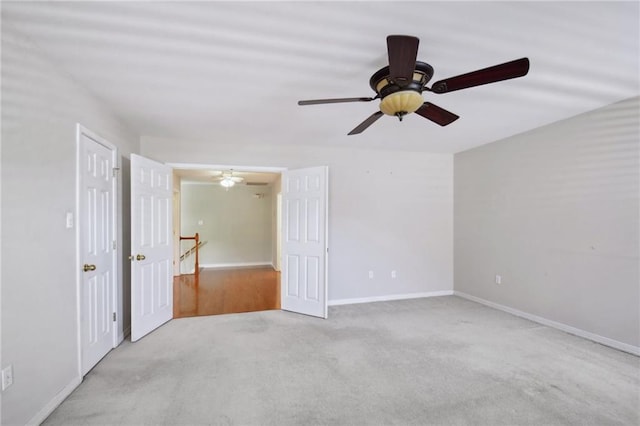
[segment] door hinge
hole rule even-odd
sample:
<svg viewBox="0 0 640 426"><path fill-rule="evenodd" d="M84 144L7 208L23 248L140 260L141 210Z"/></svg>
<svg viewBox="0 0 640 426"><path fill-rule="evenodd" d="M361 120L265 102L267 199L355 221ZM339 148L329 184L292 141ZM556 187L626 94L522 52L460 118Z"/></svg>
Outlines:
<svg viewBox="0 0 640 426"><path fill-rule="evenodd" d="M112 248L114 251L117 247L117 245L116 240L113 240L112 244Z"/></svg>
<svg viewBox="0 0 640 426"><path fill-rule="evenodd" d="M112 175L113 177L117 177L117 172L121 169L118 167L113 167L112 171Z"/></svg>
<svg viewBox="0 0 640 426"><path fill-rule="evenodd" d="M117 318L115 311L113 314L113 322L116 322L116 318Z"/></svg>

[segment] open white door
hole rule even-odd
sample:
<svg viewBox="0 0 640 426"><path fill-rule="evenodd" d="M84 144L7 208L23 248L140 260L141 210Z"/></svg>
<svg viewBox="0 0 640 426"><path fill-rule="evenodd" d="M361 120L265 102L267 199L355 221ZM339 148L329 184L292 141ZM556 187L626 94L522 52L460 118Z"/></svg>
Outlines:
<svg viewBox="0 0 640 426"><path fill-rule="evenodd" d="M131 154L131 248L132 252L131 313L131 340L136 341L171 319L173 314L173 298L172 259L173 255L172 236L172 169L168 166L137 155Z"/></svg>
<svg viewBox="0 0 640 426"><path fill-rule="evenodd" d="M281 308L285 310L325 318L327 317L327 268L328 168L324 166L294 170L283 172L282 198L282 233Z"/></svg>

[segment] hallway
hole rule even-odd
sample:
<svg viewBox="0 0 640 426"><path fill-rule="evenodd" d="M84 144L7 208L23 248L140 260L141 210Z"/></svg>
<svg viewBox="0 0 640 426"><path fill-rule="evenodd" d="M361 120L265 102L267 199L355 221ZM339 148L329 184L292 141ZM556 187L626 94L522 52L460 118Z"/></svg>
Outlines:
<svg viewBox="0 0 640 426"><path fill-rule="evenodd" d="M184 275L174 277L174 306L173 315L174 319L188 317L280 309L280 274L271 267L261 267L259 268L222 269L201 269L200 273Z"/></svg>

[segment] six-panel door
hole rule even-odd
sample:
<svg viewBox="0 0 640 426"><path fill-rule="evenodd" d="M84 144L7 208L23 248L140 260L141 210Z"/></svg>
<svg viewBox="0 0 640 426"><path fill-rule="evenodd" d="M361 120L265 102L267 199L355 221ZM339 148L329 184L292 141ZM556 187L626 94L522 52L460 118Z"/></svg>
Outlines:
<svg viewBox="0 0 640 426"><path fill-rule="evenodd" d="M172 318L173 312L173 276L172 201L173 197L172 176L172 169L166 165L132 154L131 159L131 194L132 276L131 294L132 300L131 337L133 342L144 336Z"/></svg>
<svg viewBox="0 0 640 426"><path fill-rule="evenodd" d="M327 289L326 285L327 271L327 192L328 170L326 166L287 171L283 174L282 197L283 203L282 248L281 303L282 309L323 318L327 318Z"/></svg>

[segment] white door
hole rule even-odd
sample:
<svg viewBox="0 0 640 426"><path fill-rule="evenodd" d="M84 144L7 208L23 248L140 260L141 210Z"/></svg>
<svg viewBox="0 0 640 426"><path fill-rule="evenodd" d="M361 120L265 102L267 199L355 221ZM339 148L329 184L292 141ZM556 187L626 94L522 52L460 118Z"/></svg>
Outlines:
<svg viewBox="0 0 640 426"><path fill-rule="evenodd" d="M282 309L323 318L327 318L327 264L328 168L323 166L311 168L287 171L283 173L282 197L283 207L282 229L283 235L281 285L281 305Z"/></svg>
<svg viewBox="0 0 640 426"><path fill-rule="evenodd" d="M80 286L80 318L81 364L82 376L95 366L115 345L116 327L115 310L116 274L115 247L116 241L115 222L115 195L116 191L114 167L117 160L116 148L79 126L78 131L78 190L79 208L78 214ZM71 215L66 226L73 226Z"/></svg>
<svg viewBox="0 0 640 426"><path fill-rule="evenodd" d="M172 274L173 270L172 219L172 169L168 166L137 155L131 154L131 248L132 252L131 315L131 338L134 342L149 333L172 318L173 312L173 289Z"/></svg>

